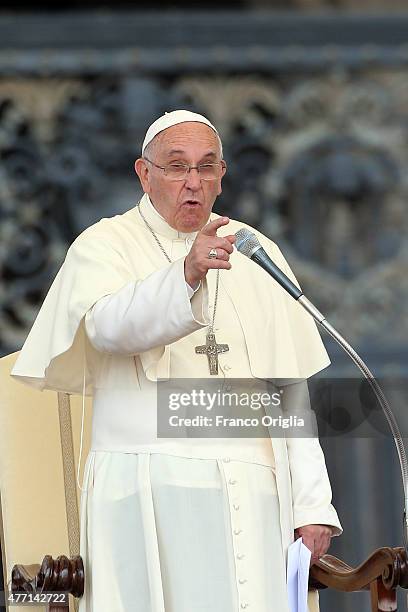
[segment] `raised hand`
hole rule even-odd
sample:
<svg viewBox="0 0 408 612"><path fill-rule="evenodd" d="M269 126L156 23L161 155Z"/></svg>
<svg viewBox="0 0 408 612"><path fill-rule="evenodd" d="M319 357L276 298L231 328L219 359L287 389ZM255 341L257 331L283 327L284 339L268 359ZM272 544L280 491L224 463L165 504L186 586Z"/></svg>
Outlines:
<svg viewBox="0 0 408 612"><path fill-rule="evenodd" d="M196 286L206 275L209 269L230 269L231 267L229 260L230 255L233 251L233 244L236 238L234 234L223 237L218 237L216 232L220 227L229 223L229 217L220 217L220 218L210 222L199 231L189 252L185 259L185 281L192 287ZM217 253L217 258L209 258L210 249L216 249Z"/></svg>

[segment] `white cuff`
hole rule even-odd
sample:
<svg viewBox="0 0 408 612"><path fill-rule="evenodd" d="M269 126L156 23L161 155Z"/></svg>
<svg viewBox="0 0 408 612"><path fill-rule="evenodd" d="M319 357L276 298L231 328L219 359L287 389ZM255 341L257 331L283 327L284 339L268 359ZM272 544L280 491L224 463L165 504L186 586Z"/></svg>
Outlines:
<svg viewBox="0 0 408 612"><path fill-rule="evenodd" d="M189 299L191 299L193 296L199 289L201 285L201 280L200 280L197 285L196 288L191 287L186 281L187 290Z"/></svg>

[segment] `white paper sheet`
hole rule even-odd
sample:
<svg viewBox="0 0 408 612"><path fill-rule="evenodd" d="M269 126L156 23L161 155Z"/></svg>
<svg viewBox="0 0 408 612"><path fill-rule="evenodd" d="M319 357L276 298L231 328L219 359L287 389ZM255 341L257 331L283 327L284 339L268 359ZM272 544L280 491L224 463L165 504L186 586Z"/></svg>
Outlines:
<svg viewBox="0 0 408 612"><path fill-rule="evenodd" d="M310 564L311 552L303 543L301 536L288 548L287 571L287 583L288 599L290 612L307 612L308 581Z"/></svg>

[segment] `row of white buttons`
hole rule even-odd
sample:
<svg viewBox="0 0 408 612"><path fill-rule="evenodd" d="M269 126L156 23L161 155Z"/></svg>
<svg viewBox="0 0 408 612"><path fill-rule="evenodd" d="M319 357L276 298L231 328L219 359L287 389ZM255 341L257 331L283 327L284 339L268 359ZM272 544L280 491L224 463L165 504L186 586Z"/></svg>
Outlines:
<svg viewBox="0 0 408 612"><path fill-rule="evenodd" d="M236 555L237 560L241 561L245 558L245 554L239 551ZM227 480L229 485L233 486L237 484L237 480L231 477ZM249 603L243 600L240 604L240 609L245 609L249 607ZM236 527L233 531L233 535L237 536L241 534L243 530ZM247 582L246 578L242 577L237 580L241 586ZM233 507L236 512L240 509L240 505L237 503L233 503ZM227 463L231 460L227 457L222 460Z"/></svg>

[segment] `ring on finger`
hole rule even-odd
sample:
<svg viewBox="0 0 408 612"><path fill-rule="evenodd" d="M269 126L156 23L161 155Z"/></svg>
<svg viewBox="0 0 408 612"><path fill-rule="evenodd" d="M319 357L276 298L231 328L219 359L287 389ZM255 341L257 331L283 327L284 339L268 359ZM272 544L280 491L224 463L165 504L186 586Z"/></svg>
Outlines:
<svg viewBox="0 0 408 612"><path fill-rule="evenodd" d="M213 248L209 251L208 258L212 259L216 259L218 258L218 254L216 249L214 248Z"/></svg>

